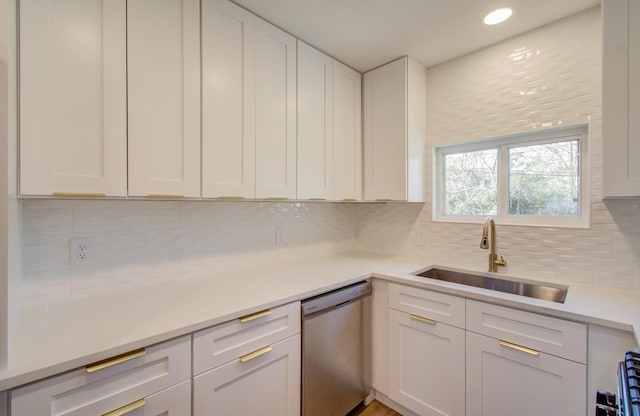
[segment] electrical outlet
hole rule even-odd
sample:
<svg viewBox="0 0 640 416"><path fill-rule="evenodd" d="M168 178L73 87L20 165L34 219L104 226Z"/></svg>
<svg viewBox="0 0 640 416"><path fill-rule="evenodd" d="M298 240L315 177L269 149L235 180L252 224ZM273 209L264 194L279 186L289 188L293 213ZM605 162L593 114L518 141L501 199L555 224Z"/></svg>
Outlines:
<svg viewBox="0 0 640 416"><path fill-rule="evenodd" d="M92 244L92 239L86 238L81 239L70 239L70 257L72 265L76 265L91 264L93 259Z"/></svg>

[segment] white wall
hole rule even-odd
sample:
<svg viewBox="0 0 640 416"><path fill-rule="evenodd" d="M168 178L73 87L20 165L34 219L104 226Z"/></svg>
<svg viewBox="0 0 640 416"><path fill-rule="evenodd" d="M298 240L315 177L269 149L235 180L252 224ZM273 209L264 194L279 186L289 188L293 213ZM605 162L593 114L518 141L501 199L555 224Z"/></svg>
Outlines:
<svg viewBox="0 0 640 416"><path fill-rule="evenodd" d="M602 202L601 93L601 43L600 8L595 8L427 70L427 131L428 151L431 156L431 146L565 125L588 123L590 131L592 228L588 230L530 227L498 226L498 252L508 260L508 266L500 271L514 274L535 277L561 278L598 285L640 289L640 201L620 201ZM479 249L481 224L434 223L431 219L431 200L422 207L390 204L364 207L362 215L365 221L358 238L359 248L421 256L430 262L483 270L486 266L487 251ZM427 182L431 186L431 168L429 164Z"/></svg>

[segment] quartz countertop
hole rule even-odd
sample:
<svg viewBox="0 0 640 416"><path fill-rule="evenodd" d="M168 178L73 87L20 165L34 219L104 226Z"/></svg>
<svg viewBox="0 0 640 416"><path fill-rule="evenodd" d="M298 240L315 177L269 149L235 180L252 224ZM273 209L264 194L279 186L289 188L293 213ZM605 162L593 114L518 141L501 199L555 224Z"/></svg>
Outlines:
<svg viewBox="0 0 640 416"><path fill-rule="evenodd" d="M5 390L113 356L206 328L252 312L303 299L372 277L577 321L602 325L622 330L633 331L638 343L640 327L640 292L589 286L569 283L570 288L565 303L561 304L414 276L412 272L430 267L425 260L358 252L351 252L306 259L298 259L275 265L258 267L249 266L230 272L220 272L209 277L168 283L147 288L113 293L47 306L25 309L22 313L10 351L7 369L0 371L0 391ZM553 283L567 283L555 279Z"/></svg>

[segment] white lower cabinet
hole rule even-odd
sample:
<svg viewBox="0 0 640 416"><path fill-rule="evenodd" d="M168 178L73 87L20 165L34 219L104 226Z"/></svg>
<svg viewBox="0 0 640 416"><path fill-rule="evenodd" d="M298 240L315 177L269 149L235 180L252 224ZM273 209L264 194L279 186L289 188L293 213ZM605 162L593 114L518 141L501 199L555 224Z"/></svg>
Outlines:
<svg viewBox="0 0 640 416"><path fill-rule="evenodd" d="M418 414L426 416L449 415L465 415L465 398L460 394L465 382L465 300L462 298L390 283L388 293L389 308L388 322L389 334L388 365L388 396L393 400Z"/></svg>
<svg viewBox="0 0 640 416"><path fill-rule="evenodd" d="M195 377L194 382L194 416L233 415L292 416L300 414L300 386L301 338L298 334L262 350L257 350L252 358L249 354Z"/></svg>
<svg viewBox="0 0 640 416"><path fill-rule="evenodd" d="M465 330L434 321L430 322L417 316L393 310L389 310L389 398L421 415L465 415L465 405L463 389L465 381Z"/></svg>
<svg viewBox="0 0 640 416"><path fill-rule="evenodd" d="M385 371L380 370L382 354L373 361L377 364L376 374L388 373L388 386L377 378L373 387L396 403L421 416L449 415L456 416L584 416L587 412L587 328L584 324L398 284L388 284L388 293L374 307L387 309L386 323L380 311L374 311L374 326L380 324L388 327L388 359Z"/></svg>
<svg viewBox="0 0 640 416"><path fill-rule="evenodd" d="M540 352L527 351L483 335L467 332L467 365L466 386L467 416L541 416L584 416L586 412L586 365Z"/></svg>
<svg viewBox="0 0 640 416"><path fill-rule="evenodd" d="M194 333L193 362L193 404L194 416L256 415L269 416L296 416L300 414L301 358L300 314L300 302L295 302L290 304L253 313Z"/></svg>

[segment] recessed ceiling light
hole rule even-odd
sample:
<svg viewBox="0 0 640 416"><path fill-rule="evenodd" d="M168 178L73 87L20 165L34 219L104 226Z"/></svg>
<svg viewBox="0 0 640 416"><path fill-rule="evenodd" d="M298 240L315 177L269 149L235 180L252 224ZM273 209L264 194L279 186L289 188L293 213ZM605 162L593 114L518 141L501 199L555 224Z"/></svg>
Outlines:
<svg viewBox="0 0 640 416"><path fill-rule="evenodd" d="M512 10L508 8L502 8L494 11L488 14L484 19L484 23L488 25L494 25L503 22L509 18L512 14Z"/></svg>

